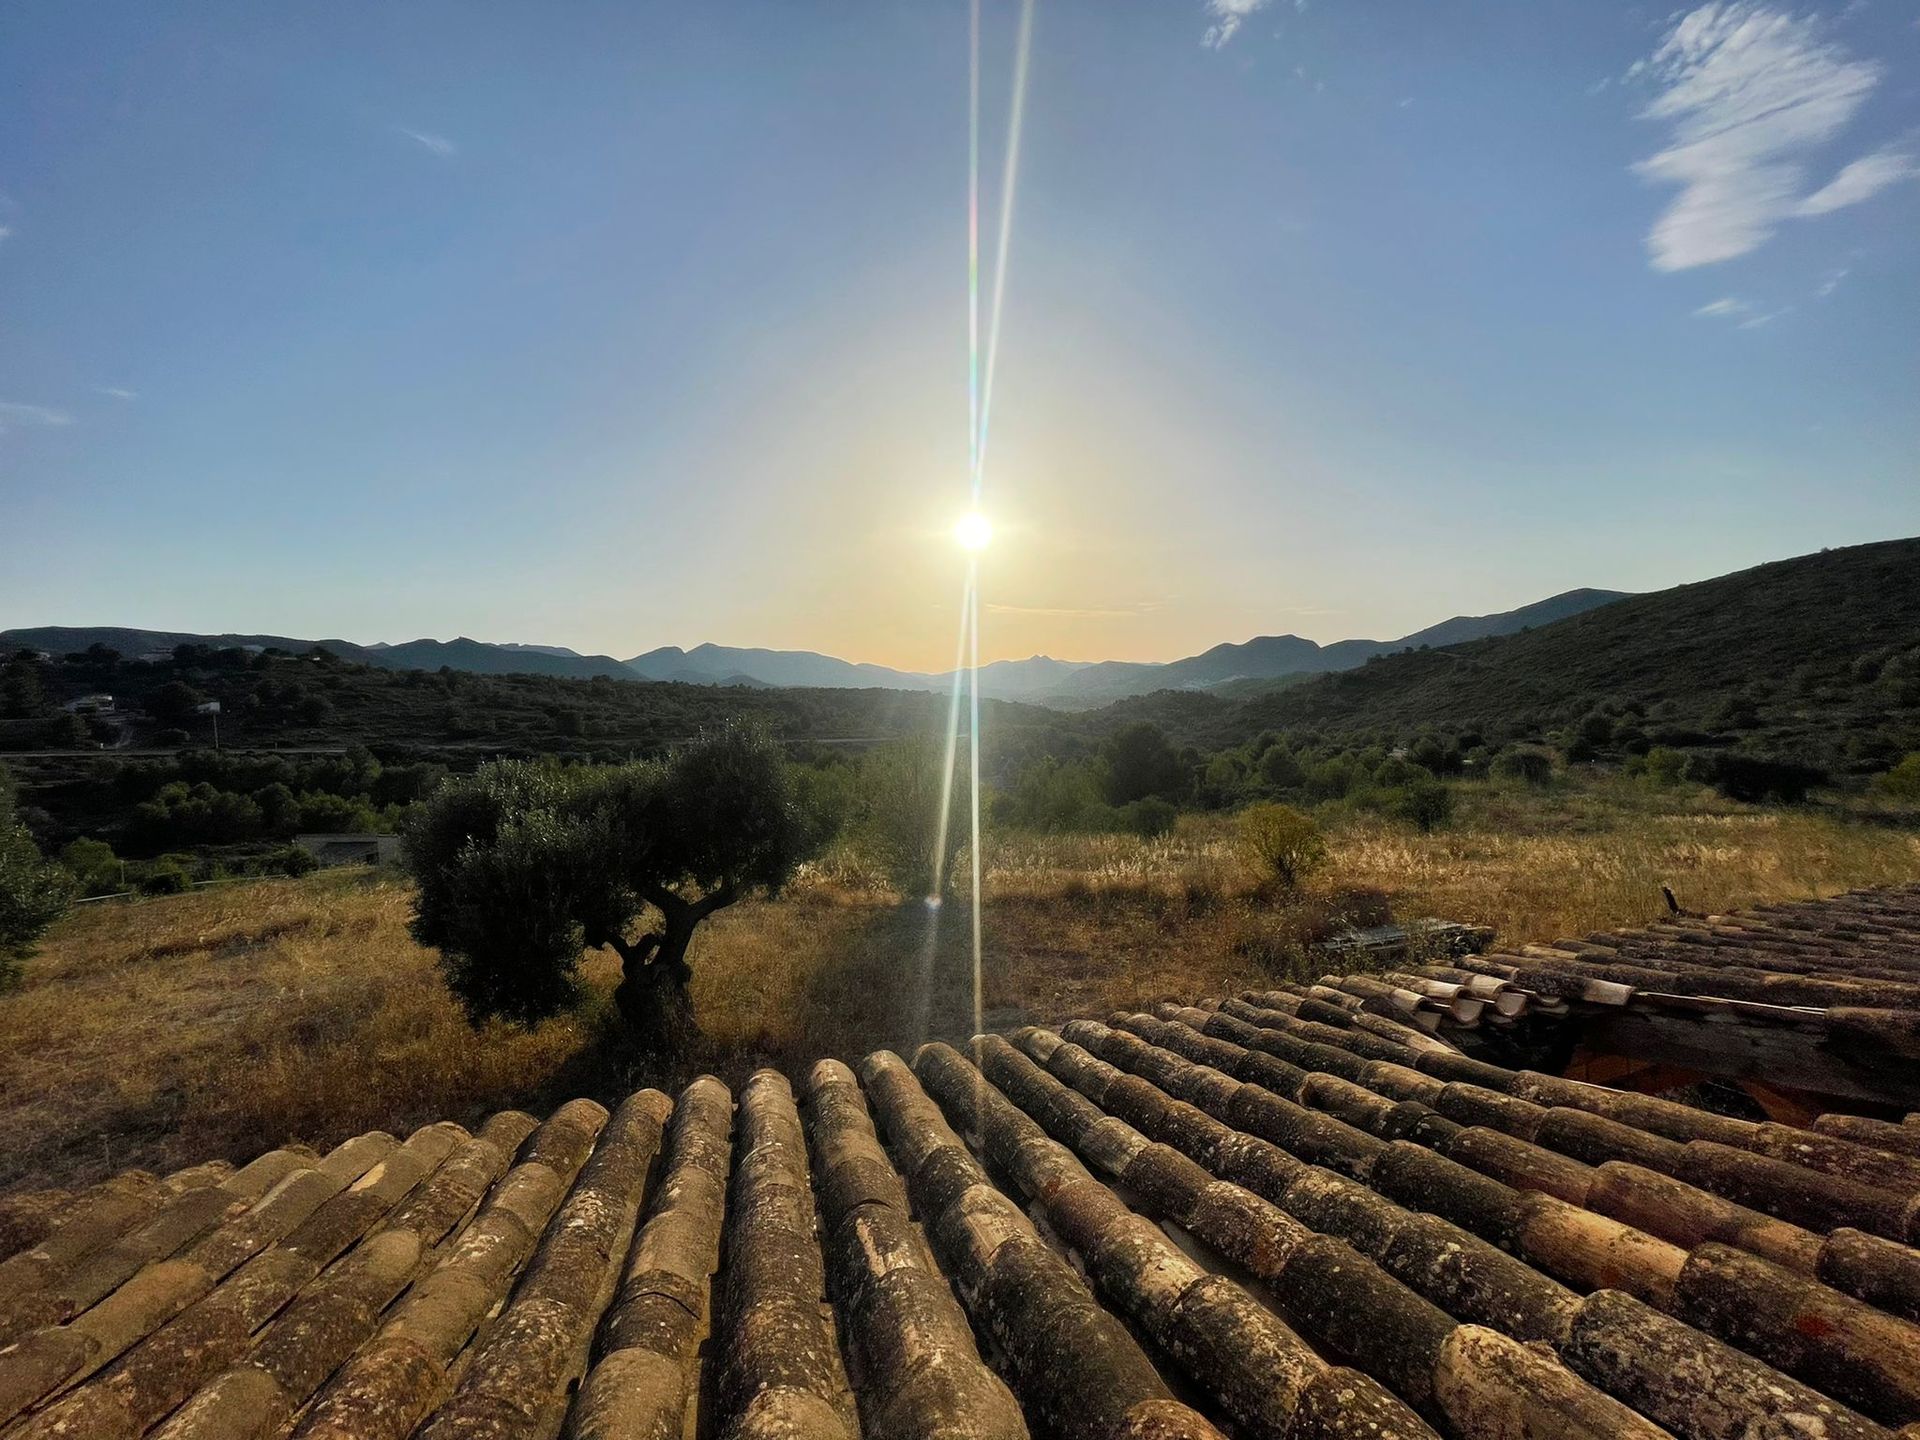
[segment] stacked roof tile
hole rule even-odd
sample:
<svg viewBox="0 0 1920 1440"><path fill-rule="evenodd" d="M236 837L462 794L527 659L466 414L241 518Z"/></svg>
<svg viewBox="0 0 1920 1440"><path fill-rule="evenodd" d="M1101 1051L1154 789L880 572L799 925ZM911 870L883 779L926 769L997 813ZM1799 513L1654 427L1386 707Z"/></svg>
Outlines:
<svg viewBox="0 0 1920 1440"><path fill-rule="evenodd" d="M1920 886L1849 893L1826 901L1784 903L1726 915L1675 915L1664 923L1482 953L1370 975L1334 976L1268 996L1268 1004L1325 1021L1334 1009L1378 1014L1426 1029L1470 1051L1573 1019L1588 1042L1737 1076L1778 1079L1829 1095L1920 1108Z"/></svg>
<svg viewBox="0 0 1920 1440"><path fill-rule="evenodd" d="M817 1064L797 1083L763 1070L735 1093L706 1076L673 1099L642 1090L612 1111L580 1099L552 1113L357 1137L323 1156L296 1147L158 1178L129 1172L86 1192L0 1200L0 1435L4 1440L537 1437L770 1440L1266 1437L1588 1437L1611 1440L1920 1436L1920 1121L1829 1115L1809 1130L1754 1122L1470 1057L1408 1017L1283 990L945 1045Z"/></svg>

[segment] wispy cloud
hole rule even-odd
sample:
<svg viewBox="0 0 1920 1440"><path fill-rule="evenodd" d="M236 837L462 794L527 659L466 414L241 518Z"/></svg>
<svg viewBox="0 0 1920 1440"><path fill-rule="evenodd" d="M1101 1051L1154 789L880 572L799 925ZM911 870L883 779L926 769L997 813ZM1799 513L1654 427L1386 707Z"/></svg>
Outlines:
<svg viewBox="0 0 1920 1440"><path fill-rule="evenodd" d="M97 387L100 394L123 401L131 401L138 398L138 392L126 388L115 386L103 386Z"/></svg>
<svg viewBox="0 0 1920 1440"><path fill-rule="evenodd" d="M1270 0L1207 0L1206 11L1212 22L1203 36L1202 45L1212 49L1220 49L1230 42L1246 20L1255 13L1265 8ZM1296 0L1296 9L1305 10L1305 5Z"/></svg>
<svg viewBox="0 0 1920 1440"><path fill-rule="evenodd" d="M1864 201L1891 185L1920 173L1920 166L1914 156L1889 147L1849 163L1829 183L1800 202L1794 213L1801 216L1818 216Z"/></svg>
<svg viewBox="0 0 1920 1440"><path fill-rule="evenodd" d="M1737 323L1739 328L1750 329L1761 327L1789 312L1792 307L1788 306L1769 311L1744 298L1730 296L1720 298L1696 308L1692 313L1696 318L1719 319Z"/></svg>
<svg viewBox="0 0 1920 1440"><path fill-rule="evenodd" d="M0 223L0 243L13 236L13 229L9 226Z"/></svg>
<svg viewBox="0 0 1920 1440"><path fill-rule="evenodd" d="M1641 116L1671 124L1670 144L1634 167L1651 180L1679 185L1680 192L1648 232L1647 245L1654 268L1670 272L1734 258L1760 247L1785 219L1823 214L1858 202L1915 172L1913 158L1884 149L1848 164L1826 185L1806 194L1804 161L1846 127L1883 77L1881 65L1857 59L1823 37L1817 20L1744 0L1714 1L1679 18L1652 55L1631 67L1627 79L1649 78L1661 88Z"/></svg>
<svg viewBox="0 0 1920 1440"><path fill-rule="evenodd" d="M1850 271L1848 267L1836 267L1826 272L1815 289L1816 296L1823 299L1832 295L1849 275Z"/></svg>
<svg viewBox="0 0 1920 1440"><path fill-rule="evenodd" d="M449 138L435 133L417 130L396 124L395 128L398 133L412 140L434 155L444 158L452 157L458 153L458 145Z"/></svg>
<svg viewBox="0 0 1920 1440"><path fill-rule="evenodd" d="M0 435L18 427L60 427L72 424L72 416L67 412L41 405L19 402L0 401Z"/></svg>

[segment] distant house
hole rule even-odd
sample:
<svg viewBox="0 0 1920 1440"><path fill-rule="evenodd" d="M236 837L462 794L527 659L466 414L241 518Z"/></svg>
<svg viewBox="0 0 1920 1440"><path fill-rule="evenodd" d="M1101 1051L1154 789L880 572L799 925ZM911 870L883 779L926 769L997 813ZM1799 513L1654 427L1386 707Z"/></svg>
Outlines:
<svg viewBox="0 0 1920 1440"><path fill-rule="evenodd" d="M400 838L396 835L365 833L312 833L295 835L293 843L312 854L322 867L356 864L378 865L398 861Z"/></svg>
<svg viewBox="0 0 1920 1440"><path fill-rule="evenodd" d="M115 713L115 699L113 695L104 693L95 693L81 696L64 704L61 708L69 714L82 715L109 715Z"/></svg>

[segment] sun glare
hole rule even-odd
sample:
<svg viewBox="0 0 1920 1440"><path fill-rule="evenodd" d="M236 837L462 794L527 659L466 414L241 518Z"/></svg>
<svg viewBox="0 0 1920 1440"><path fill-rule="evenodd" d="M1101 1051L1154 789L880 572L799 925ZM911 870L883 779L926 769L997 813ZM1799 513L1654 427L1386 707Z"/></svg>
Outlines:
<svg viewBox="0 0 1920 1440"><path fill-rule="evenodd" d="M986 549L992 538L992 526L985 516L976 511L964 516L955 523L953 530L955 540L966 551L977 553Z"/></svg>

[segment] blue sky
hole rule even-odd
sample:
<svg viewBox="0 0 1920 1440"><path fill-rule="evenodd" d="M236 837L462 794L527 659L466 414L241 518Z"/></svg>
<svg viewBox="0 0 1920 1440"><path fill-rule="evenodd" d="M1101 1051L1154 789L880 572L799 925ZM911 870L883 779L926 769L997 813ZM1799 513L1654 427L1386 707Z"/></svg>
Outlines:
<svg viewBox="0 0 1920 1440"><path fill-rule="evenodd" d="M767 644L931 669L950 663L959 571L947 529L966 499L966 3L76 5L27 0L0 9L0 621L254 630L366 640L471 634L629 655L663 643ZM1651 589L1817 548L1920 532L1920 10L1906 2L1653 9L1593 1L1043 0L1037 5L987 473L984 656L1164 659L1258 633L1383 637L1581 585ZM983 245L990 280L1018 4L985 0Z"/></svg>

